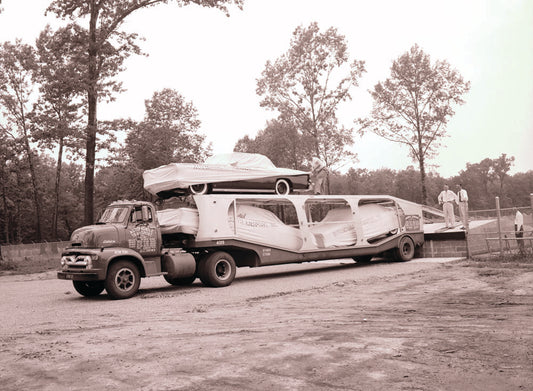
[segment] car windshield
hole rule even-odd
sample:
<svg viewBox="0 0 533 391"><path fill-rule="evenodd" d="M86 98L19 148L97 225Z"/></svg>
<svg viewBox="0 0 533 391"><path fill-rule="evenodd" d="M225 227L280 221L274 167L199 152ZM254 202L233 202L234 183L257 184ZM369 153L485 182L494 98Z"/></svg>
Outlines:
<svg viewBox="0 0 533 391"><path fill-rule="evenodd" d="M106 208L98 222L101 223L123 223L126 219L129 214L129 207L123 206L119 206L115 207L110 207Z"/></svg>

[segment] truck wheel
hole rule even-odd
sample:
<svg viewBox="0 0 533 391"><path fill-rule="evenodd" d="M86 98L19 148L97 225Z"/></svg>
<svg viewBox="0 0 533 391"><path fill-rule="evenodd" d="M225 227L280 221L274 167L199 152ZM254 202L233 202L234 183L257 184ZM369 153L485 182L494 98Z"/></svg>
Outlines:
<svg viewBox="0 0 533 391"><path fill-rule="evenodd" d="M395 258L400 261L408 261L412 259L414 255L415 251L415 246L413 240L407 236L403 236L399 242L398 248L395 249Z"/></svg>
<svg viewBox="0 0 533 391"><path fill-rule="evenodd" d="M205 184L201 184L191 185L189 187L190 193L196 195L203 195L209 193L210 188L209 185L204 183Z"/></svg>
<svg viewBox="0 0 533 391"><path fill-rule="evenodd" d="M196 279L196 275L190 276L192 277L180 278L172 278L167 275L164 275L164 278L169 284L177 286L182 286L191 285Z"/></svg>
<svg viewBox="0 0 533 391"><path fill-rule="evenodd" d="M73 285L76 291L80 294L87 297L92 297L97 296L103 291L105 287L104 285L104 281L73 281Z"/></svg>
<svg viewBox="0 0 533 391"><path fill-rule="evenodd" d="M290 193L291 189L289 182L285 179L278 179L275 184L275 193L278 195L287 195Z"/></svg>
<svg viewBox="0 0 533 391"><path fill-rule="evenodd" d="M132 297L137 293L140 283L140 274L137 266L130 261L122 260L114 263L109 267L105 283L105 288L109 296L113 299L124 299Z"/></svg>
<svg viewBox="0 0 533 391"><path fill-rule="evenodd" d="M222 287L230 285L234 279L236 272L236 267L235 262L231 255L225 252L220 251L208 255L201 259L199 263L198 272L200 278L203 284L207 286L218 287Z"/></svg>

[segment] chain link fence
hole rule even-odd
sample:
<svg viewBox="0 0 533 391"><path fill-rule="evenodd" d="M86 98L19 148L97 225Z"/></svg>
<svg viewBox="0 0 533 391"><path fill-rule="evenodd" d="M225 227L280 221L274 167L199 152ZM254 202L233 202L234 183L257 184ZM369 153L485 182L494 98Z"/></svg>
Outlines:
<svg viewBox="0 0 533 391"><path fill-rule="evenodd" d="M533 255L533 193L531 196L531 205L525 206L519 206L511 208L500 208L499 197L495 198L495 208L486 210L469 211L469 224L470 228L467 235L468 245L470 252L470 256L484 254L489 254L497 256L503 256L513 254L518 254ZM518 212L522 215L523 223L523 232L515 232L515 221Z"/></svg>

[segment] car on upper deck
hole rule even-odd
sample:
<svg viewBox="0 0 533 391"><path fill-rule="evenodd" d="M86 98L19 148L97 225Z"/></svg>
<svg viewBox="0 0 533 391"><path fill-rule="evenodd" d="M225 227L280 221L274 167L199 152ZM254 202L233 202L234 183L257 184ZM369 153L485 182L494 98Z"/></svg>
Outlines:
<svg viewBox="0 0 533 391"><path fill-rule="evenodd" d="M277 167L265 155L246 153L231 153L216 155L209 158L203 163L172 163L149 170L143 172L144 187L148 192L161 198L168 198L178 195L191 194L198 195L223 192L230 193L274 193L280 195L285 195L295 192L309 192L310 178L309 172Z"/></svg>

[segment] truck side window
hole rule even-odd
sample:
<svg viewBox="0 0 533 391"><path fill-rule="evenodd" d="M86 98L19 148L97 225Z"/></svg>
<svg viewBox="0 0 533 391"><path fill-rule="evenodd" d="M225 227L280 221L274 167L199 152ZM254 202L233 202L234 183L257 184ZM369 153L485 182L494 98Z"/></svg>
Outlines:
<svg viewBox="0 0 533 391"><path fill-rule="evenodd" d="M144 206L139 206L135 207L131 214L130 221L133 223L148 223L153 221L153 216L152 209L146 205L142 205Z"/></svg>
<svg viewBox="0 0 533 391"><path fill-rule="evenodd" d="M142 208L142 220L145 222L152 222L152 210L146 205L145 204Z"/></svg>
<svg viewBox="0 0 533 391"><path fill-rule="evenodd" d="M132 210L131 221L133 223L141 222L142 220L142 211L140 207L136 207L134 208L136 209Z"/></svg>

